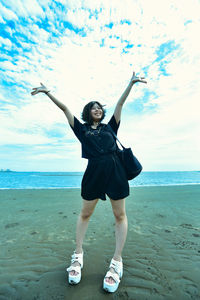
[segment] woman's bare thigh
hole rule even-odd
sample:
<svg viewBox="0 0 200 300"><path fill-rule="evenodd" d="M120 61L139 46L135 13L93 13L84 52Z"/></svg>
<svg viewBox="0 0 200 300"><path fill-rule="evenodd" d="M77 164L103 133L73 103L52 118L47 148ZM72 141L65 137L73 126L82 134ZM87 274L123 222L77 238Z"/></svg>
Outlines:
<svg viewBox="0 0 200 300"><path fill-rule="evenodd" d="M91 201L85 200L83 199L81 214L92 214L99 199L89 200Z"/></svg>

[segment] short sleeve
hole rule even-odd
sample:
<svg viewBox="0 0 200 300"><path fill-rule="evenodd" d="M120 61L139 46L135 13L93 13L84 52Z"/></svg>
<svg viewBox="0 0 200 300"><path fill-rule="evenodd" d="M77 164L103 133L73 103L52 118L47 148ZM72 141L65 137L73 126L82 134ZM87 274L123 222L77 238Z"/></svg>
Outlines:
<svg viewBox="0 0 200 300"><path fill-rule="evenodd" d="M74 116L74 126L73 128L70 124L70 126L72 129L77 138L81 141L82 133L83 124Z"/></svg>
<svg viewBox="0 0 200 300"><path fill-rule="evenodd" d="M112 129L115 133L116 135L120 124L120 120L118 124L117 123L115 118L114 115L113 115L108 123Z"/></svg>

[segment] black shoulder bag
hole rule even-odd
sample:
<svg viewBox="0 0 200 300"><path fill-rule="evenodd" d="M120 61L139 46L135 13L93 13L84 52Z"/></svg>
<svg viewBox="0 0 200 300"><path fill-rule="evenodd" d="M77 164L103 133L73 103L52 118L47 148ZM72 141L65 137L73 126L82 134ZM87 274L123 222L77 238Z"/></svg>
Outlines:
<svg viewBox="0 0 200 300"><path fill-rule="evenodd" d="M117 154L125 170L126 176L128 180L131 180L138 176L142 170L142 166L138 160L134 155L131 149L132 148L126 148L122 145L114 131L112 129L110 125L108 125L109 128L112 134L119 143L121 145L122 149L119 148L117 144Z"/></svg>

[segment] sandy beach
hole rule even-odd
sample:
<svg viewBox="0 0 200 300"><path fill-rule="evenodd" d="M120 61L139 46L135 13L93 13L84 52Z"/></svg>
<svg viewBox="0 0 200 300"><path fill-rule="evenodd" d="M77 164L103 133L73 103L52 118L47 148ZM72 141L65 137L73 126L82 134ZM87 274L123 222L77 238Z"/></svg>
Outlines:
<svg viewBox="0 0 200 300"><path fill-rule="evenodd" d="M145 187L132 188L131 193L127 200L127 213L129 225L127 241L123 252L124 274L118 290L115 294L107 294L102 289L102 282L113 254L115 245L114 228L114 220L109 199L104 202L100 200L91 218L84 244L84 265L81 283L76 286L68 286L66 269L70 262L70 257L75 247L75 234L76 222L81 206L80 189L34 190L0 190L0 202L1 206L0 215L0 300L50 300L75 299L88 300L109 299L158 300L162 299L173 300L200 299L200 185L191 185L189 186Z"/></svg>

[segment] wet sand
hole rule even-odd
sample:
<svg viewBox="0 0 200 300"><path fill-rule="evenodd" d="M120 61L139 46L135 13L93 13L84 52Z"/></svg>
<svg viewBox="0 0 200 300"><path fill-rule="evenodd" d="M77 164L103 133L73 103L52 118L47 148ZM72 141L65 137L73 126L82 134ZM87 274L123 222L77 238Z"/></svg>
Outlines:
<svg viewBox="0 0 200 300"><path fill-rule="evenodd" d="M77 217L81 206L80 189L52 190L0 190L0 199L0 300L46 300L79 299L83 300L114 299L152 300L163 299L171 300L200 299L200 186L196 185L190 186L146 187L131 188L131 194L127 200L127 213L129 224L127 241L123 252L124 274L118 290L115 294L107 294L102 289L102 283L115 247L114 224L110 201L99 201L94 213L91 218L84 244L84 266L82 280L78 286L68 286L65 268L70 264L70 257L75 247L75 230Z"/></svg>

